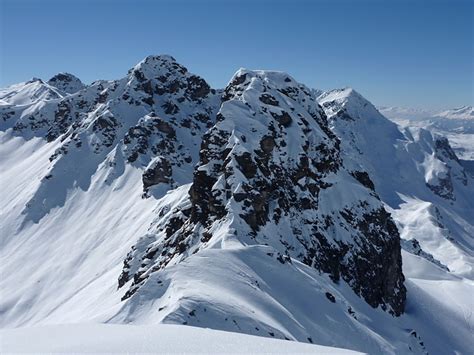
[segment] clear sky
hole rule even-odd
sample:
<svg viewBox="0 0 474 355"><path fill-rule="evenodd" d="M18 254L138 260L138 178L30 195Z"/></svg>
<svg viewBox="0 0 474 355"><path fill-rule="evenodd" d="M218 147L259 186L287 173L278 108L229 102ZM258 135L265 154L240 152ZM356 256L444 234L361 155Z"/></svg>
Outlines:
<svg viewBox="0 0 474 355"><path fill-rule="evenodd" d="M71 72L87 83L97 79L116 79L124 76L129 68L149 54L171 54L191 71L202 76L214 87L223 87L238 68L283 70L310 87L325 89L348 86L354 87L375 104L409 106L424 108L448 108L473 103L473 1L469 0L285 0L214 0L135 1L113 0L0 0L1 21L1 87L35 77L47 79L59 71Z"/></svg>

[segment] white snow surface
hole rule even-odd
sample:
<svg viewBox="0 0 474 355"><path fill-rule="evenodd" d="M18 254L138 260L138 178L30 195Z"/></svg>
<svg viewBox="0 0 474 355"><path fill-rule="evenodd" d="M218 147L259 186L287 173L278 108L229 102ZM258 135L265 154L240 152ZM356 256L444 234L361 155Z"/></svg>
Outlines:
<svg viewBox="0 0 474 355"><path fill-rule="evenodd" d="M417 306L422 310L434 302L444 309L440 314L445 314L452 321L457 317L471 334L474 330L472 318L474 303L471 293L474 280L474 184L472 172L466 168L463 161L456 158L448 146L448 142L440 136L440 131L416 123L416 118L402 125L397 125L388 120L369 102L353 89L347 88L323 93L317 98L326 112L333 130L341 139L346 162L352 165L354 170L363 169L368 172L377 192L397 223L401 236L406 242L417 241L423 250L416 256L409 250L403 252L403 270L407 278L408 302L421 301L417 293L433 296L433 301L426 300ZM471 116L472 108L457 109L458 115L444 112L444 120L458 120L462 110L466 130L473 121ZM414 110L407 110L411 118L425 114ZM439 265L445 265L450 270L440 273ZM450 133L454 136L462 137L463 133ZM473 349L472 336L468 348ZM464 146L468 150L472 141ZM439 322L446 322L445 318L440 318ZM392 110L380 110L385 113Z"/></svg>
<svg viewBox="0 0 474 355"><path fill-rule="evenodd" d="M0 352L5 353L106 353L114 354L133 353L174 354L253 354L257 353L288 354L358 354L361 353L344 349L292 342L208 329L176 325L149 325L145 326L129 325L95 324L69 324L28 328L6 329L0 330Z"/></svg>
<svg viewBox="0 0 474 355"><path fill-rule="evenodd" d="M293 258L290 264L275 262L271 243L254 245L232 237L233 229L240 227L232 215L215 227L216 233L205 249L152 275L139 293L125 302L120 301L126 290L116 288L126 255L132 246L156 236L156 229L187 203L193 168L198 158L198 144L206 126L196 123L190 131L179 125L199 107L194 101L186 101L173 124L185 152L172 157L178 162L189 155L193 164L173 170L171 183L154 187L147 198L143 195L142 174L157 158L147 151L133 163L127 163L126 155L130 146L117 139L109 147L102 144L106 139L92 128L100 118L115 117L119 123L117 136L123 137L131 126L145 126L153 117L148 106L128 104L120 100L125 93L137 102L146 96L134 89L138 80L133 73L137 70L156 84L155 77L167 74L167 67L157 70L155 63L173 63L173 58L143 60L123 79L113 82L97 82L69 95L37 80L0 90L1 107L11 107L18 122L29 122L30 113L42 112L45 118L57 110L59 99L93 101L97 93L107 93L110 101L94 104L95 110L85 116L77 110L82 123L77 132L84 144L74 149L75 139L63 132L49 143L34 129L16 134L8 120L3 122L0 134L1 235L0 256L0 346L1 352L189 352L222 353L232 348L240 352L303 353L346 353L342 348L368 353L469 354L473 351L474 314L474 200L473 179L460 163L435 147L439 140L424 128L401 127L387 120L373 105L351 88L321 94L318 99L328 116L332 129L341 140L344 161L350 169L367 171L379 196L396 221L402 238L408 240L417 239L423 251L450 269L442 268L424 255L402 250L407 298L406 312L399 318L371 307L343 282L336 284L325 275ZM254 126L224 127L235 133L229 143L231 149L244 149L256 144L239 142L241 132L251 138L250 129L264 129L254 122ZM323 210L358 196L360 185L353 184L354 190L340 188L341 201L326 200ZM283 82L285 73L258 71L251 75ZM245 94L249 100L260 83L256 78ZM50 157L64 146L70 151L51 162ZM161 101L152 107L158 116L165 116ZM183 91L178 88L178 94L166 96L166 100L176 103ZM230 117L236 112L231 102L222 111ZM212 95L204 100L211 108L219 99ZM288 157L296 157L300 153L291 146L287 148ZM434 185L438 192L455 199L438 196L426 184ZM266 230L267 235L283 233L275 228ZM301 103L308 110L316 109L311 102ZM291 139L296 139L299 130L293 129ZM295 340L304 344L262 337ZM222 330L261 336L234 334ZM335 303L329 300L327 292L334 297ZM337 116L341 109L348 115Z"/></svg>
<svg viewBox="0 0 474 355"><path fill-rule="evenodd" d="M3 103L1 104L16 105L24 105L34 103L40 101L44 101L61 98L62 96L58 89L48 84L37 78L34 78L27 82L12 85L6 88L0 89L0 99Z"/></svg>
<svg viewBox="0 0 474 355"><path fill-rule="evenodd" d="M342 89L322 94L318 99L326 111L334 131L341 139L348 161L354 165L354 169L364 168L369 174L375 185L375 189L392 213L399 225L402 238L418 240L423 248L448 267L453 272L474 279L473 267L474 233L474 181L471 175L452 152L444 138L423 128L398 126L384 117L373 105L352 89ZM467 258L468 262L459 262Z"/></svg>

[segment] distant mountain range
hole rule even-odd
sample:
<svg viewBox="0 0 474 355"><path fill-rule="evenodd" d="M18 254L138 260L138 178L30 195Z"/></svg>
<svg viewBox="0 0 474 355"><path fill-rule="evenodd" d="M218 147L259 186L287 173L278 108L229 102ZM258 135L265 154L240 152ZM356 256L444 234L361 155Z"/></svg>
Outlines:
<svg viewBox="0 0 474 355"><path fill-rule="evenodd" d="M383 115L400 115L398 108L377 108L351 87L324 92L306 87L284 72L238 69L224 89L212 89L204 79L190 72L169 55L149 56L128 71L122 79L84 84L72 74L60 73L46 82L38 78L0 90L0 166L2 173L2 269L0 306L2 327L91 322L133 324L174 323L344 348L371 353L468 353L472 349L474 273L474 176L458 157L446 138L423 127L399 126ZM473 109L466 108L443 113L444 120L467 120Z"/></svg>
<svg viewBox="0 0 474 355"><path fill-rule="evenodd" d="M447 110L428 110L411 108L401 107L391 107L379 106L378 110L388 118L392 119L426 120L424 119L441 118L457 119L466 120L474 120L474 111L472 106L463 106L458 108Z"/></svg>
<svg viewBox="0 0 474 355"><path fill-rule="evenodd" d="M456 109L434 111L395 107L379 107L380 112L390 119L399 124L404 125L423 127L430 130L447 137L460 159L468 161L464 164L473 164L468 162L474 160L474 111L472 106L464 106Z"/></svg>

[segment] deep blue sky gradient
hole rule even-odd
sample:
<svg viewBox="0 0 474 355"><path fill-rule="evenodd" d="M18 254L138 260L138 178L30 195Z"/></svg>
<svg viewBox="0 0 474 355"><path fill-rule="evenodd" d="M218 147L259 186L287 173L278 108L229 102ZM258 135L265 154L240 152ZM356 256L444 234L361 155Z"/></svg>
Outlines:
<svg viewBox="0 0 474 355"><path fill-rule="evenodd" d="M129 68L149 54L171 54L191 71L202 76L214 87L223 87L238 68L284 70L308 86L323 89L352 86L377 105L395 105L431 108L447 108L473 103L473 1L467 0L306 0L239 0L188 0L162 1L140 0L0 0L1 46L0 87L35 77L47 79L59 71L71 72L87 83L97 79L116 79L124 76Z"/></svg>

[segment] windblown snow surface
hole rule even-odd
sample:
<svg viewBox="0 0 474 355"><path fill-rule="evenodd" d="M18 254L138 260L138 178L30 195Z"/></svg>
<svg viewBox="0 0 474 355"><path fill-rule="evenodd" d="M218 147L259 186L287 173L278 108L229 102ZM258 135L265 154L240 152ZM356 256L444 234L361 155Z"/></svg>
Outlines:
<svg viewBox="0 0 474 355"><path fill-rule="evenodd" d="M323 93L307 89L285 73L239 70L225 90L214 90L168 56L150 56L130 70L126 77L115 81L99 81L86 86L67 74L47 83L37 80L0 90L0 123L1 215L0 344L2 352L225 352L344 353L342 349L374 354L471 354L474 348L474 179L457 158L447 139L420 128L401 127L386 119L373 105L351 88ZM400 244L405 292L398 286L371 293L363 287L364 276L354 271L362 255L383 265L394 257L384 277L402 280L396 268ZM331 155L331 161L320 160L295 174L296 183L277 185L281 195L262 207L260 186L264 182L280 183L279 177L260 164L260 158L280 164L283 173L293 174L293 158L321 159ZM328 227L318 232L321 254L329 264L320 265L311 248L308 224ZM359 223L376 210L385 217L371 224ZM327 253L346 253L344 259L328 259ZM382 254L389 243L395 243L389 254ZM340 270L342 277L335 277L331 270ZM369 276L379 280L376 269ZM230 187L232 194L220 193Z"/></svg>
<svg viewBox="0 0 474 355"><path fill-rule="evenodd" d="M214 354L241 353L306 354L361 354L350 350L279 340L221 331L178 325L133 325L99 324L92 324L56 325L28 328L6 329L0 330L2 353L18 352L27 353L109 353L113 354L128 353L182 354L189 353Z"/></svg>

